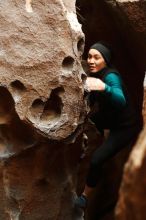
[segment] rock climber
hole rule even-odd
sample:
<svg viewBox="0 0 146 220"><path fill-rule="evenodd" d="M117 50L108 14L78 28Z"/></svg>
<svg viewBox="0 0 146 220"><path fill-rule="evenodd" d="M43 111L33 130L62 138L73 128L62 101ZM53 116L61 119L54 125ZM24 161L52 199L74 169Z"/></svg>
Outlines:
<svg viewBox="0 0 146 220"><path fill-rule="evenodd" d="M89 169L86 180L86 184L82 193L75 201L75 205L80 208L86 208L88 199L90 194L98 182L100 177L102 168L104 163L109 159L115 155L126 146L128 146L137 136L141 128L129 95L126 87L122 79L120 74L117 69L113 68L112 61L112 55L111 50L108 45L102 42L98 42L90 47L88 54L87 63L89 67L89 71L90 73L86 80L86 84L89 92L89 101L91 109L96 103L96 110L93 114L89 114L90 119L95 123L97 129L103 134L105 129L109 129L109 134L100 147L97 148L93 154L89 165Z"/></svg>

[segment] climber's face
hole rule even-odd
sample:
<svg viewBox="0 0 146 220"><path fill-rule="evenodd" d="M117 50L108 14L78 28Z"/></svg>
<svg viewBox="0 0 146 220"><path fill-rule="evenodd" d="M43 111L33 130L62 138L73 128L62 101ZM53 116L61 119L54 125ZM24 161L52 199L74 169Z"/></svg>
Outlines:
<svg viewBox="0 0 146 220"><path fill-rule="evenodd" d="M94 49L90 49L88 55L87 62L89 66L89 69L91 73L95 73L99 71L105 67L106 65L106 63L102 55L98 50Z"/></svg>

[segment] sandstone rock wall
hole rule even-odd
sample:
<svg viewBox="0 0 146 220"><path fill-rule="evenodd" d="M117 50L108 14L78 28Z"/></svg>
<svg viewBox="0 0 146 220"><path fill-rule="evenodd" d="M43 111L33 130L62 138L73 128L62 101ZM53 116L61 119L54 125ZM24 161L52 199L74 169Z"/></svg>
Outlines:
<svg viewBox="0 0 146 220"><path fill-rule="evenodd" d="M81 193L85 179L88 162L92 149L87 152L87 156L80 167L79 163L83 150L82 135L78 135L86 113L86 107L84 101L84 91L83 87L84 75L80 62L84 47L84 35L81 30L81 26L76 19L75 1L63 0L55 0L51 1L41 0L37 1L33 0L6 0L0 2L0 128L0 195L1 199L0 212L0 219L5 220L75 220L79 219L73 211L73 199L77 183L77 189ZM116 54L116 62L128 84L139 113L141 113L143 93L143 80L145 73L145 61L146 49L145 42L146 30L145 9L146 5L145 1L125 1L120 0L90 1L82 0L86 7L87 20L82 17L86 39L86 51L91 43L101 39L110 41L114 45L113 49L120 52ZM117 209L117 219L145 219L144 208L141 204L145 192L144 185L144 177L133 195L138 180L144 176L145 156L144 131L126 166L124 178L120 192L120 197ZM116 197L125 156L119 156L119 161L113 160L106 172L109 172L103 180L101 188L106 190L107 194ZM102 211L105 194L100 191L97 198L98 210ZM97 143L92 136L90 140L92 148L97 147ZM117 170L117 176L109 174L115 165ZM113 179L117 188L113 188ZM77 174L81 175L77 182ZM114 219L113 215L106 219ZM97 217L89 214L88 220L92 216ZM128 212L132 209L134 214ZM101 204L100 195L103 199Z"/></svg>
<svg viewBox="0 0 146 220"><path fill-rule="evenodd" d="M73 132L74 132L80 122L83 106L83 89L81 76L83 72L80 63L80 57L83 51L84 43L84 36L81 30L81 25L78 23L75 12L75 2L64 1L64 3L60 0L50 1L25 1L20 1L14 0L8 1L0 2L0 10L1 32L0 37L1 41L0 64L1 62L0 73L0 78L1 86L5 87L9 94L8 96L13 100L12 109L15 106L16 113L22 121L27 122L40 133L45 136L55 139L60 139L65 138ZM5 90L1 94L5 95Z"/></svg>
<svg viewBox="0 0 146 220"><path fill-rule="evenodd" d="M146 182L145 174L146 166L146 143L145 136L146 130L144 127L143 131L140 136L136 145L133 150L127 163L124 170L124 174L122 184L120 190L119 199L118 204L116 210L116 219L121 220L126 220L130 219L135 220L144 220L146 217L145 208L146 210L146 205L145 200L146 190L145 186Z"/></svg>
<svg viewBox="0 0 146 220"><path fill-rule="evenodd" d="M76 179L76 175L82 149L82 138L80 135L76 141L77 132L80 132L80 126L83 122L86 112L83 95L84 95L83 83L84 73L82 69L80 61L84 46L84 35L77 20L75 6L75 1L61 0L48 1L44 0L37 1L33 0L8 0L4 1L0 1L0 106L0 193L1 200L0 209L0 219L3 220L56 220L67 220L72 219L72 199L75 191Z"/></svg>

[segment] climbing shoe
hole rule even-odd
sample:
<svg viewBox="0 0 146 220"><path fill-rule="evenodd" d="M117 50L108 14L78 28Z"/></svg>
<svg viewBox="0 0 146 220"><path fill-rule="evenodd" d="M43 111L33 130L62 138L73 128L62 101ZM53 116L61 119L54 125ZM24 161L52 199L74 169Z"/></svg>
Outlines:
<svg viewBox="0 0 146 220"><path fill-rule="evenodd" d="M75 207L85 209L87 206L87 200L86 196L82 195L78 197L75 199Z"/></svg>

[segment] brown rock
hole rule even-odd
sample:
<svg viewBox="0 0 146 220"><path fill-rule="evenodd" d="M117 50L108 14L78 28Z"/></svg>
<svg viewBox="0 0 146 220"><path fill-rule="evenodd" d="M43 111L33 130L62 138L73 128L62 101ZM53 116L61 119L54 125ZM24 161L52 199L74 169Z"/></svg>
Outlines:
<svg viewBox="0 0 146 220"><path fill-rule="evenodd" d="M73 198L76 184L78 164L82 150L82 135L79 136L86 112L86 108L83 95L84 91L82 77L84 74L80 61L84 46L84 35L81 30L81 26L77 21L75 9L75 1L62 0L56 0L49 2L44 0L38 1L30 0L22 1L14 0L8 1L0 2L0 108L0 158L1 162L0 171L0 195L1 199L0 214L0 219L5 220L9 219L14 220L55 220L67 220L72 219Z"/></svg>
<svg viewBox="0 0 146 220"><path fill-rule="evenodd" d="M12 1L5 1L0 3L0 26L1 30L0 39L1 44L0 59L1 66L0 69L1 74L0 77L1 86L4 86L10 92L9 96L13 101L12 105L20 119L28 123L43 135L50 138L59 140L65 138L73 132L82 121L82 113L84 112L83 91L83 86L81 76L84 73L80 64L80 57L83 51L84 37L76 17L74 1L70 2L66 0L64 3L60 0L54 0L51 4L45 0L37 1L22 1L10 0ZM1 91L2 97L6 96L7 91Z"/></svg>
<svg viewBox="0 0 146 220"><path fill-rule="evenodd" d="M146 162L146 147L145 136L146 128L144 128L136 144L125 167L123 180L122 183L120 191L119 199L118 204L116 210L116 219L119 220L125 220L129 219L136 220L144 220L146 217L145 209L146 205L145 199L146 191L146 186L145 188L146 180L145 176Z"/></svg>
<svg viewBox="0 0 146 220"><path fill-rule="evenodd" d="M26 150L18 156L9 158L2 166L2 186L4 187L4 191L0 190L1 196L3 192L1 208L3 213L0 213L0 217L3 216L2 220L7 220L6 214L9 216L8 219L31 220L37 219L50 220L56 219L59 220L67 220L72 219L73 205L73 198L75 186L76 180L75 182L77 168L76 164L78 163L81 149L79 149L80 143L73 144L68 147L68 145L58 144L52 144L50 142L40 144L34 148ZM4 205L2 204L4 199Z"/></svg>

